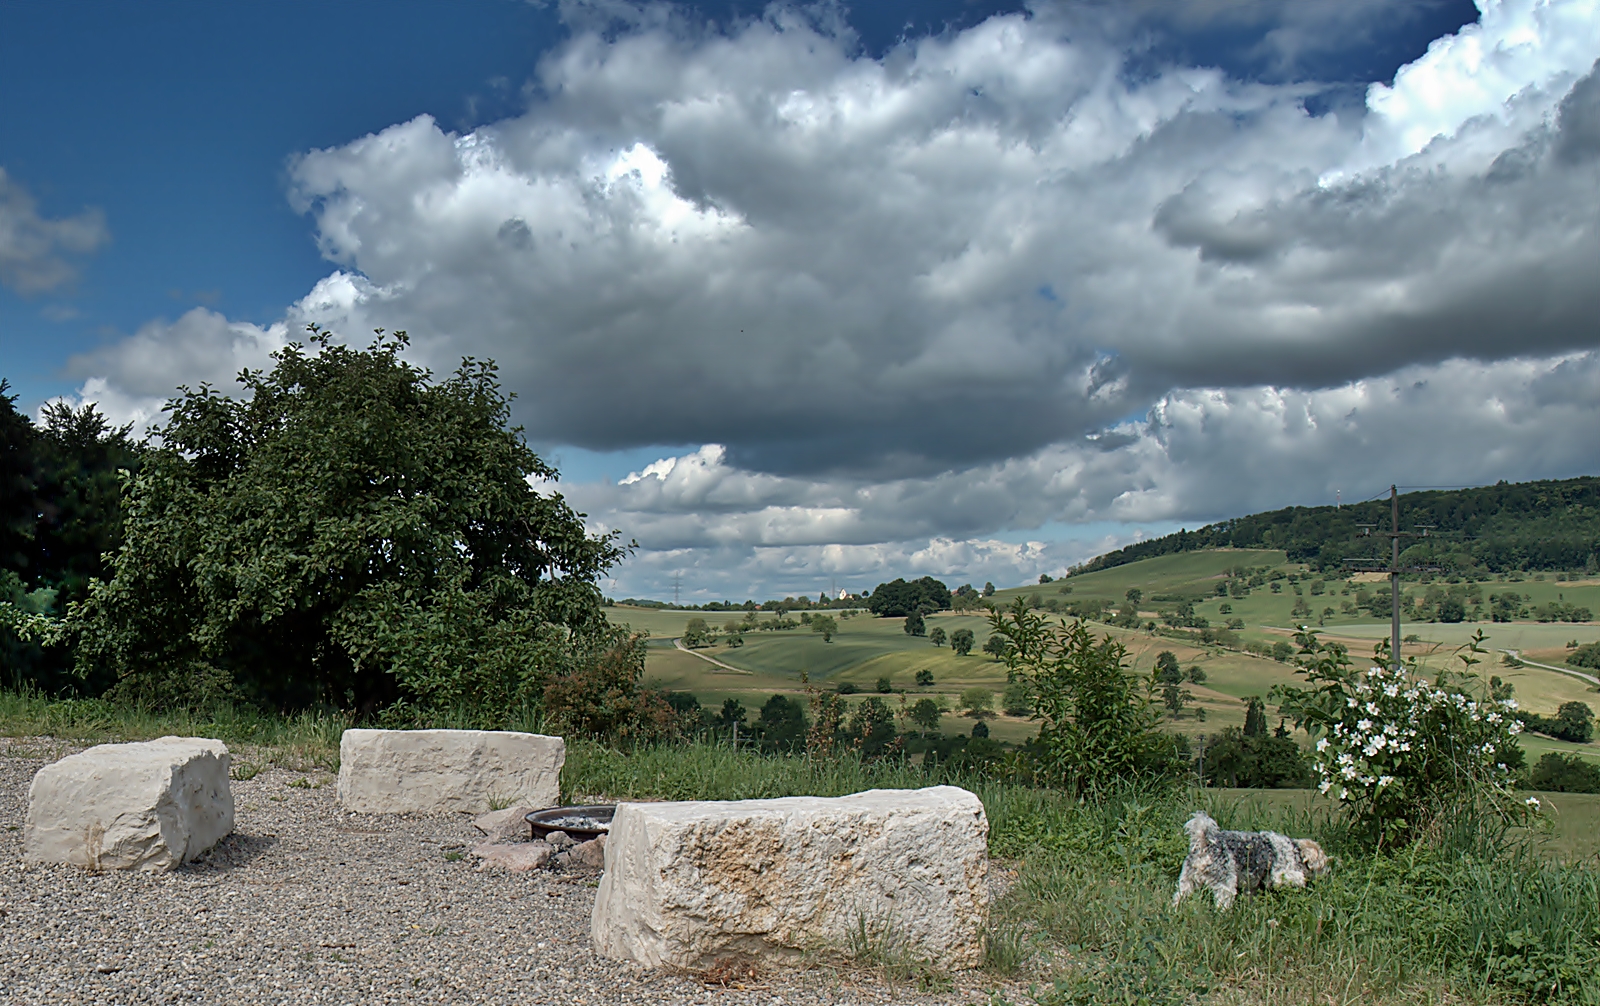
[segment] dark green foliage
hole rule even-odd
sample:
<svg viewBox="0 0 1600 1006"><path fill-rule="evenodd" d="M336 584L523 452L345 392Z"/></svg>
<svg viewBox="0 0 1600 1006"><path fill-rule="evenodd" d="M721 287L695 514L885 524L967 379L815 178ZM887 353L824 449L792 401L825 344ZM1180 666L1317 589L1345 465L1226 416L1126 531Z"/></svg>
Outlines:
<svg viewBox="0 0 1600 1006"><path fill-rule="evenodd" d="M1028 682L1019 679L1009 682L1001 694L1001 708L1004 713L1011 716L1022 717L1030 716L1032 712L1032 690Z"/></svg>
<svg viewBox="0 0 1600 1006"><path fill-rule="evenodd" d="M975 635L971 629L962 628L954 631L950 637L950 644L953 651L959 656L969 655L975 642Z"/></svg>
<svg viewBox="0 0 1600 1006"><path fill-rule="evenodd" d="M908 714L911 722L925 731L930 732L937 731L941 718L945 711L944 705L939 701L929 698L922 698L911 706Z"/></svg>
<svg viewBox="0 0 1600 1006"><path fill-rule="evenodd" d="M1590 476L1567 480L1497 485L1473 489L1408 493L1401 497L1401 521L1404 526L1430 525L1435 529L1427 540L1418 540L1402 553L1404 561L1437 563L1463 572L1600 568L1600 478ZM1344 557L1378 557L1379 539L1359 537L1359 524L1388 526L1391 504L1383 500L1335 507L1293 507L1241 517L1133 544L1097 557L1072 572L1092 572L1155 556L1220 547L1284 549L1290 562L1304 562L1322 570L1339 570Z"/></svg>
<svg viewBox="0 0 1600 1006"><path fill-rule="evenodd" d="M1264 703L1260 697L1252 697L1247 700L1247 710L1242 734L1247 737L1264 737L1267 732L1266 717Z"/></svg>
<svg viewBox="0 0 1600 1006"><path fill-rule="evenodd" d="M711 645L716 637L703 617L695 617L688 620L682 633L681 640L684 646L693 649Z"/></svg>
<svg viewBox="0 0 1600 1006"><path fill-rule="evenodd" d="M903 628L906 634L914 636L924 636L927 632L923 617L920 612L913 610L905 617Z"/></svg>
<svg viewBox="0 0 1600 1006"><path fill-rule="evenodd" d="M934 676L931 670L923 668L917 671L914 676L915 684L920 687L928 687L934 685Z"/></svg>
<svg viewBox="0 0 1600 1006"><path fill-rule="evenodd" d="M804 706L799 701L775 693L762 707L758 718L752 725L752 732L764 752L790 753L804 749L808 727Z"/></svg>
<svg viewBox="0 0 1600 1006"><path fill-rule="evenodd" d="M1594 712L1585 702L1572 701L1560 705L1556 716L1550 717L1527 713L1519 714L1525 729L1550 736L1556 739L1576 743L1588 743L1594 737Z"/></svg>
<svg viewBox="0 0 1600 1006"><path fill-rule="evenodd" d="M892 679L888 676L880 676L876 682L876 691L880 694L891 694L893 691Z"/></svg>
<svg viewBox="0 0 1600 1006"><path fill-rule="evenodd" d="M726 698L717 717L717 726L725 728L736 724L743 725L747 717L747 711L740 701L734 698Z"/></svg>
<svg viewBox="0 0 1600 1006"><path fill-rule="evenodd" d="M984 652L999 660L1004 660L1007 647L1007 640L1005 636L992 633L986 640L982 648Z"/></svg>
<svg viewBox="0 0 1600 1006"><path fill-rule="evenodd" d="M1528 788L1540 791L1600 794L1600 766L1577 755L1566 755L1556 752L1549 752L1542 756L1532 769L1528 781Z"/></svg>
<svg viewBox="0 0 1600 1006"><path fill-rule="evenodd" d="M847 695L856 694L859 690L858 686L851 682L840 682L835 689L838 694L843 695Z"/></svg>
<svg viewBox="0 0 1600 1006"><path fill-rule="evenodd" d="M0 378L0 569L19 571L27 569L39 504L37 493L38 468L36 434L30 419L15 410L15 396L6 393L9 384Z"/></svg>
<svg viewBox="0 0 1600 1006"><path fill-rule="evenodd" d="M1171 779L1182 771L1177 739L1160 731L1160 713L1153 701L1154 679L1138 680L1126 671L1126 649L1111 637L1097 640L1081 622L1063 625L1031 612L1019 600L1008 610L991 614L991 630L1010 641L1005 655L1010 679L1026 681L1032 689L1034 715L1040 722L1040 733L1032 745L1035 770L1040 781L1076 793L1097 792L1124 784L1131 779Z"/></svg>
<svg viewBox="0 0 1600 1006"><path fill-rule="evenodd" d="M1179 684L1182 680L1182 673L1178 662L1174 654L1170 651L1161 651L1156 657L1154 671L1157 681L1163 684Z"/></svg>
<svg viewBox="0 0 1600 1006"><path fill-rule="evenodd" d="M343 347L314 331L315 356L296 344L276 354L273 371L240 374L249 398L234 401L205 386L170 402L161 444L125 488L126 534L110 581L95 586L80 623L79 667L114 672L121 696L155 704L202 703L225 695L277 709L325 704L371 712L402 702L402 710L459 709L484 726L538 702L549 682L577 672L573 661L608 662L600 678L620 680L632 650L606 626L594 579L622 556L611 537L593 538L558 494L535 491L526 479L556 477L507 424L508 408L492 364L469 361L442 383L400 359L404 334L381 338L365 351Z"/></svg>
<svg viewBox="0 0 1600 1006"><path fill-rule="evenodd" d="M879 697L871 696L855 706L844 727L844 740L864 758L870 760L889 756L900 751L893 713Z"/></svg>
<svg viewBox="0 0 1600 1006"><path fill-rule="evenodd" d="M931 577L925 577L910 582L900 579L881 584L872 591L868 600L869 610L875 615L882 617L900 617L951 609L952 601L950 591L943 583Z"/></svg>
<svg viewBox="0 0 1600 1006"><path fill-rule="evenodd" d="M1600 642L1592 642L1576 647L1572 653L1567 656L1566 663L1575 667L1600 670Z"/></svg>
<svg viewBox="0 0 1600 1006"><path fill-rule="evenodd" d="M1253 723L1242 730L1236 727L1225 728L1205 747L1202 765L1203 777L1208 785L1217 786L1257 788L1295 788L1311 786L1314 778L1305 755L1283 727L1269 736L1263 725L1258 733L1250 733ZM1251 699L1253 705L1259 704L1259 699Z"/></svg>
<svg viewBox="0 0 1600 1006"><path fill-rule="evenodd" d="M939 627L934 627L929 634L929 639L931 643L937 647L942 646L947 640L947 636L943 628Z"/></svg>

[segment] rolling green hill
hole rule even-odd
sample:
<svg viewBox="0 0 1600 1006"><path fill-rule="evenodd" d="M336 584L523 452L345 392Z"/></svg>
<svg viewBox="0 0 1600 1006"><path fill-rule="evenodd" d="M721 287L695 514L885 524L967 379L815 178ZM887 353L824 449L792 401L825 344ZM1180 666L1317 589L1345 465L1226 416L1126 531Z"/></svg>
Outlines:
<svg viewBox="0 0 1600 1006"><path fill-rule="evenodd" d="M1520 483L1457 490L1404 493L1400 498L1402 529L1431 525L1434 538L1412 544L1403 554L1408 561L1436 563L1463 574L1543 570L1600 572L1600 478L1589 476L1567 480ZM1282 549L1288 559L1321 570L1337 569L1345 558L1386 555L1387 539L1359 537L1361 523L1389 527L1391 512L1387 498L1339 507L1293 507L1236 518L1142 542L1100 555L1074 572L1090 573L1157 556L1219 548Z"/></svg>

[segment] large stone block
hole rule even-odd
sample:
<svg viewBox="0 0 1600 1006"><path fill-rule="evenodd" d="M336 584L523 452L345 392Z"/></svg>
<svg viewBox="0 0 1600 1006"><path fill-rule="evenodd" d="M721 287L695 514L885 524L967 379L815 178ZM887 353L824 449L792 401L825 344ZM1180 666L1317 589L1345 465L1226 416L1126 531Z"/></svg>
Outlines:
<svg viewBox="0 0 1600 1006"><path fill-rule="evenodd" d="M197 738L167 737L149 742L99 745L39 769L31 783L23 840L26 861L66 863L92 869L169 870L196 858L233 830L234 804L229 782L230 754L222 741Z"/></svg>
<svg viewBox="0 0 1600 1006"><path fill-rule="evenodd" d="M873 790L841 798L804 797L728 802L626 803L618 806L605 847L604 871L592 916L592 938L599 953L648 965L701 969L735 958L791 959L805 952L872 949L955 969L979 965L989 906L986 815L978 797L958 787L941 786L917 790Z"/></svg>
<svg viewBox="0 0 1600 1006"><path fill-rule="evenodd" d="M346 809L369 813L405 813L486 812L498 806L519 805L543 808L555 805L559 798L559 776L566 755L562 738L519 732L455 730L386 730L352 729L344 731L340 747L339 798Z"/></svg>

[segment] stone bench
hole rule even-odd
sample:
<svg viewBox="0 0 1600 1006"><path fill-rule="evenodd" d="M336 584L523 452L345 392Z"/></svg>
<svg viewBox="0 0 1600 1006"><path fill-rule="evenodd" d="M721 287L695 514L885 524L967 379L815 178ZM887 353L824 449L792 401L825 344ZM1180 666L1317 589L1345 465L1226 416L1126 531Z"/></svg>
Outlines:
<svg viewBox="0 0 1600 1006"><path fill-rule="evenodd" d="M341 736L338 796L345 809L367 813L409 813L486 812L497 806L525 805L540 808L553 806L559 801L559 776L566 755L562 738L521 732L458 730L391 730L349 729Z"/></svg>
<svg viewBox="0 0 1600 1006"><path fill-rule="evenodd" d="M605 847L604 868L590 927L596 949L607 957L700 971L738 958L789 961L808 951L848 952L869 949L956 970L981 964L983 929L988 919L987 820L979 798L958 787L941 786L915 790L874 790L839 798L800 797L728 802L623 803L617 809Z"/></svg>
<svg viewBox="0 0 1600 1006"><path fill-rule="evenodd" d="M222 741L196 738L166 737L150 742L99 745L39 769L30 785L23 839L24 861L70 864L94 870L113 869L170 870L201 855L233 830L234 805L229 782L230 754Z"/></svg>

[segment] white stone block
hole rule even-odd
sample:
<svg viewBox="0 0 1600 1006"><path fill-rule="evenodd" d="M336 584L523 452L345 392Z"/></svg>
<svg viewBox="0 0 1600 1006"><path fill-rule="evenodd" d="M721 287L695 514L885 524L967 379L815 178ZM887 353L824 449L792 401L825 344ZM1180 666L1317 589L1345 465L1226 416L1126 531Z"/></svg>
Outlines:
<svg viewBox="0 0 1600 1006"><path fill-rule="evenodd" d="M111 869L170 870L201 855L233 830L234 805L229 778L231 758L221 741L198 738L166 737L147 742L99 745L39 769L31 783L23 839L25 861L66 863L94 870Z"/></svg>
<svg viewBox="0 0 1600 1006"><path fill-rule="evenodd" d="M802 797L728 802L625 803L618 806L605 847L604 871L592 916L591 936L600 954L650 965L700 970L729 959L756 958L782 962L809 951L851 952L864 934L873 948L952 970L979 965L989 906L986 815L976 795L957 787L939 786L916 790L874 790L839 798Z"/></svg>
<svg viewBox="0 0 1600 1006"><path fill-rule="evenodd" d="M345 809L367 813L408 813L487 812L495 805L524 805L542 809L557 804L559 797L559 776L566 755L562 738L521 732L454 730L394 730L346 729L341 739L338 795Z"/></svg>

